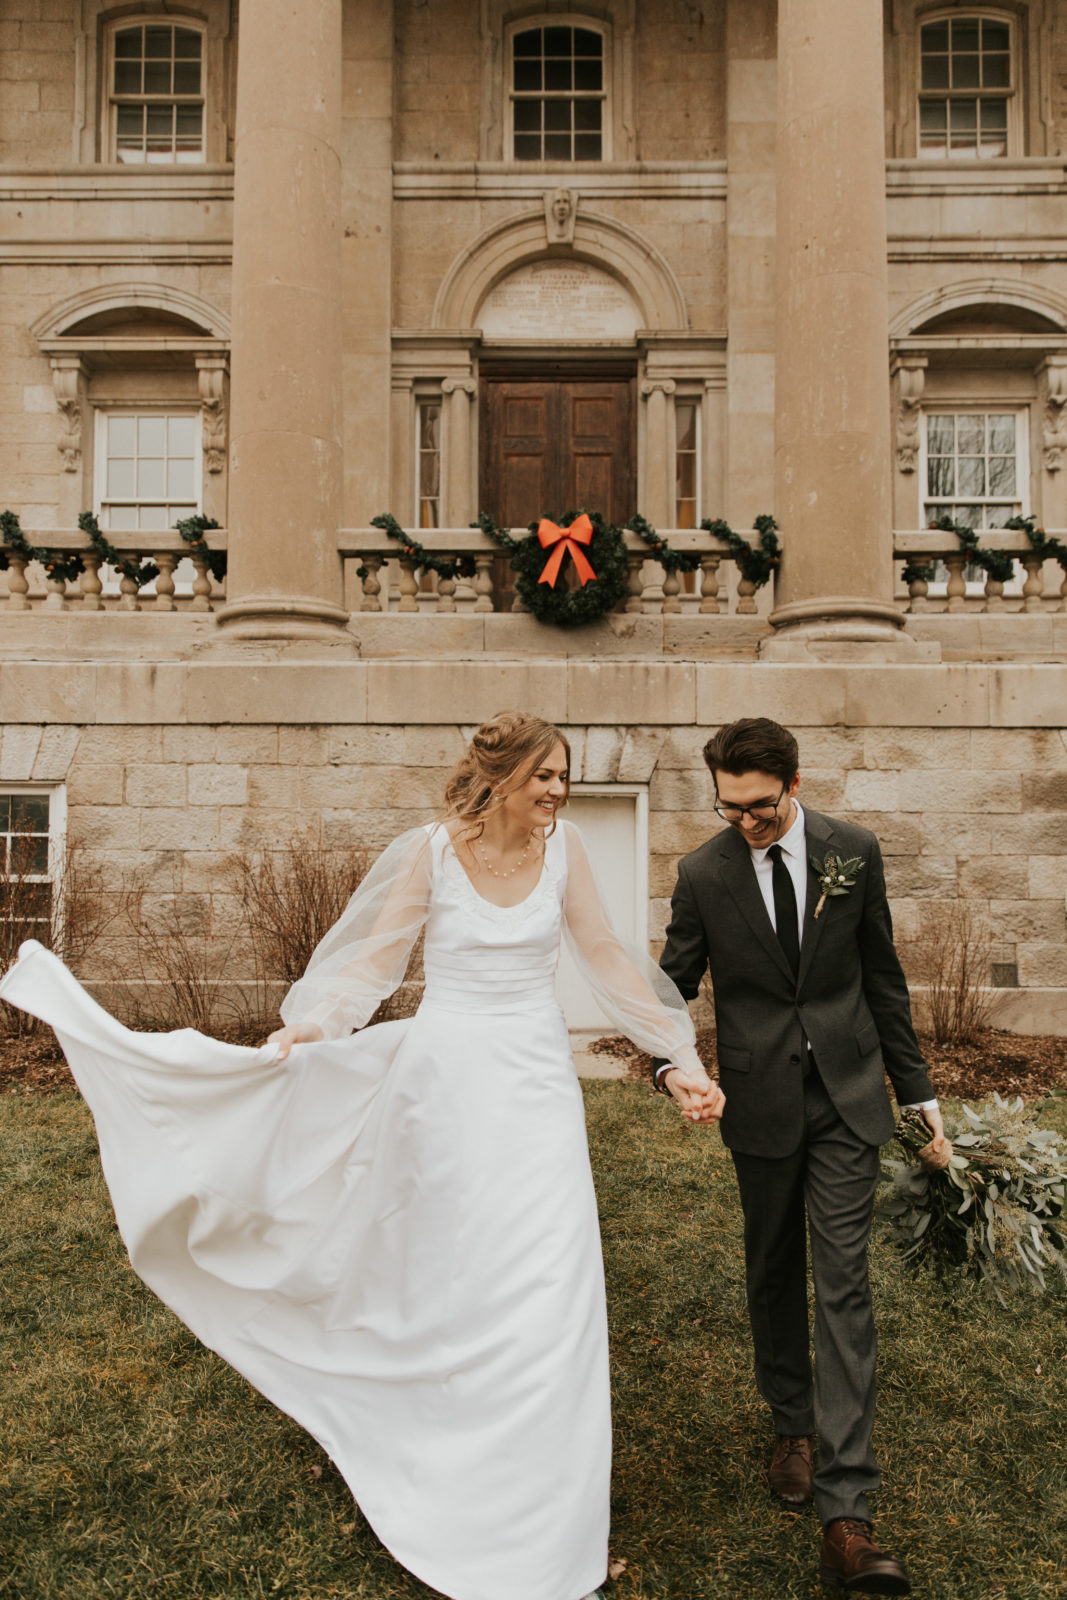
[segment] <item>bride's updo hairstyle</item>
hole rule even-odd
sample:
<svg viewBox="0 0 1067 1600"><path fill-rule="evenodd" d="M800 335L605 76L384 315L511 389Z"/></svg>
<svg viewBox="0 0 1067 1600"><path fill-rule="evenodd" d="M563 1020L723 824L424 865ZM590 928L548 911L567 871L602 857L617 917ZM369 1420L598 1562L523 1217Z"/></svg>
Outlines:
<svg viewBox="0 0 1067 1600"><path fill-rule="evenodd" d="M452 773L445 791L446 816L468 823L468 836L479 837L485 821L500 805L507 795L524 785L558 743L563 746L569 766L571 755L569 742L556 726L536 716L511 711L499 713L477 729L465 753Z"/></svg>

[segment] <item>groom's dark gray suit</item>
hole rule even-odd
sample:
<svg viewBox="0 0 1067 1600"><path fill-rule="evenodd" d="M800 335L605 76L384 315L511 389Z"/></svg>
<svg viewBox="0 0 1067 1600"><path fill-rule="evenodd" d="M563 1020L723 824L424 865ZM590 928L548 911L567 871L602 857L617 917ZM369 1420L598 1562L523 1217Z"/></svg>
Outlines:
<svg viewBox="0 0 1067 1600"><path fill-rule="evenodd" d="M805 810L807 890L798 972L794 975L761 895L749 845L730 827L681 860L662 966L688 1000L695 996L706 969L713 983L720 1082L726 1098L721 1127L737 1171L744 1214L748 1297L759 1385L780 1434L819 1434L816 1504L823 1523L841 1516L870 1517L864 1494L880 1481L870 1444L874 1412L875 1343L866 1253L879 1166L878 1146L892 1134L893 1120L883 1068L902 1105L934 1098L912 1023L907 987L893 941L880 848L872 832ZM818 919L819 877L809 858L822 862L827 853L864 862L849 893L828 898ZM809 1354L805 1210L815 1286L815 1383Z"/></svg>

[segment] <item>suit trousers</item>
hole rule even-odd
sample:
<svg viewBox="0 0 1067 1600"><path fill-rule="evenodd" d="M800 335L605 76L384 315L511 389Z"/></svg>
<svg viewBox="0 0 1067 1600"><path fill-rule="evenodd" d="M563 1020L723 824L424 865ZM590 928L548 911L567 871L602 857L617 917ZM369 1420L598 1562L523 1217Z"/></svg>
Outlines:
<svg viewBox="0 0 1067 1600"><path fill-rule="evenodd" d="M866 1254L879 1175L879 1149L859 1139L837 1114L812 1060L804 1085L805 1135L794 1154L775 1159L733 1152L744 1216L747 1294L758 1388L772 1410L776 1432L793 1435L818 1434L819 1448L815 1479L815 1507L823 1524L839 1516L871 1518L864 1495L881 1481L871 1447L875 1405L876 1342ZM809 1347L806 1230L810 1240L815 1299L814 1382Z"/></svg>

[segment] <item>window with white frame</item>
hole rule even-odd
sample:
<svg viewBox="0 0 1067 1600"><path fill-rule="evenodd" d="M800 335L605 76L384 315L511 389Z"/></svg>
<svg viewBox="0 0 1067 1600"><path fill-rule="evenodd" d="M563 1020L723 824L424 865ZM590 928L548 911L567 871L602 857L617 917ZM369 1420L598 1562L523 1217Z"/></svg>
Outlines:
<svg viewBox="0 0 1067 1600"><path fill-rule="evenodd" d="M192 516L201 510L200 414L191 410L178 412L115 410L97 412L96 508L103 528L113 531L158 530L173 528L179 519Z"/></svg>
<svg viewBox="0 0 1067 1600"><path fill-rule="evenodd" d="M1009 517L1024 513L1025 443L1024 413L1020 411L935 411L925 412L924 519L927 525L945 515L977 530L1000 528Z"/></svg>
<svg viewBox="0 0 1067 1600"><path fill-rule="evenodd" d="M920 27L919 156L931 158L998 158L1010 155L1015 139L1018 70L1011 18L1003 15L983 14L937 16Z"/></svg>
<svg viewBox="0 0 1067 1600"><path fill-rule="evenodd" d="M607 154L605 33L599 27L579 22L555 22L538 27L520 26L510 36L510 108L513 158L517 161L601 161Z"/></svg>
<svg viewBox="0 0 1067 1600"><path fill-rule="evenodd" d="M156 20L133 23L124 22L110 30L108 63L109 145L112 160L125 164L168 164L199 163L205 161L204 30L193 23Z"/></svg>
<svg viewBox="0 0 1067 1600"><path fill-rule="evenodd" d="M678 396L675 403L675 527L682 529L695 528L699 522L701 497L700 448L701 417L699 400L695 397Z"/></svg>
<svg viewBox="0 0 1067 1600"><path fill-rule="evenodd" d="M21 941L33 938L50 945L56 922L54 901L57 848L61 842L64 809L62 791L6 783L0 787L0 957L5 965L14 958Z"/></svg>
<svg viewBox="0 0 1067 1600"><path fill-rule="evenodd" d="M441 443L442 406L439 399L427 399L416 402L415 479L415 502L417 526L423 530L440 527Z"/></svg>

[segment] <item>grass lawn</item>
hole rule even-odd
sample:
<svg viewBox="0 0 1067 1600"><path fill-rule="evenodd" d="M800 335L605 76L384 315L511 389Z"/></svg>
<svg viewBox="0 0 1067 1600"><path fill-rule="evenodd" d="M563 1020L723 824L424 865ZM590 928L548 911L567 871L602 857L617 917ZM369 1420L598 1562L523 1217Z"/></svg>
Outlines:
<svg viewBox="0 0 1067 1600"><path fill-rule="evenodd" d="M18 1600L216 1600L231 1596L286 1600L427 1600L431 1592L401 1571L370 1534L333 1469L314 1443L192 1338L132 1274L111 1221L88 1114L72 1090L44 1096L7 1093L0 1098L4 1345L0 1358L3 1453L0 1473L0 1596ZM632 1082L594 1082L585 1088L609 1282L616 1402L613 1554L627 1566L608 1592L612 1600L782 1600L818 1594L815 1514L789 1515L769 1500L762 1482L769 1424L752 1382L734 1172L716 1134L686 1127L667 1104ZM876 1506L885 1543L909 1562L915 1593L936 1600L1052 1600L1063 1595L1067 1544L1067 1294L1057 1286L1044 1301L1021 1297L1008 1311L967 1284L909 1279L883 1243L873 1253L881 1357L877 1446L886 1481Z"/></svg>

